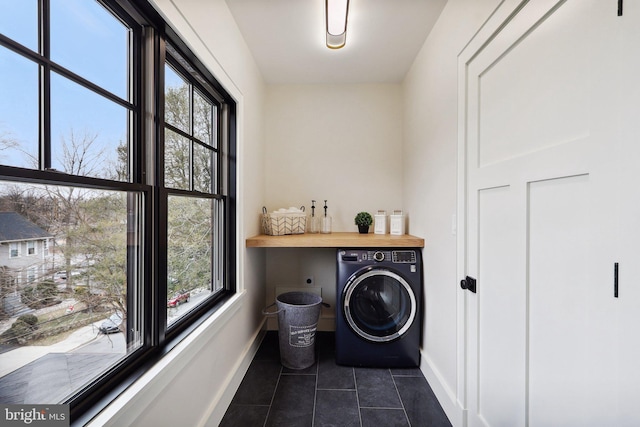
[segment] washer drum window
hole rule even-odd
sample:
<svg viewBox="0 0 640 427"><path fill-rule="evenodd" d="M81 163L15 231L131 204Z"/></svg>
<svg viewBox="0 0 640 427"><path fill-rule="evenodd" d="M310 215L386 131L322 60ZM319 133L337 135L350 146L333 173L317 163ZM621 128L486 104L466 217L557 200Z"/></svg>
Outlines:
<svg viewBox="0 0 640 427"><path fill-rule="evenodd" d="M348 323L353 330L364 339L375 342L389 342L401 337L411 326L416 316L417 306L415 295L407 281L395 272L385 269L375 268L360 274L356 273L349 280L345 286L343 293L343 310Z"/></svg>

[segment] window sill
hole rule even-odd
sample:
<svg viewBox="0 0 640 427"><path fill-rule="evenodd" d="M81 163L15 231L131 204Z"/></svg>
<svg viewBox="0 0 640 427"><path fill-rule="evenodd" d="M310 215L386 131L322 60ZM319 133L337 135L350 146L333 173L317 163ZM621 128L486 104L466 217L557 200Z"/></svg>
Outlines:
<svg viewBox="0 0 640 427"><path fill-rule="evenodd" d="M207 344L234 316L242 305L246 292L241 292L234 295L197 328L186 336L165 354L153 363L146 372L139 377L133 379L123 392L96 412L92 413L93 417L81 417L72 424L80 426L128 425L132 419L136 419L141 416L160 394L171 385L172 381L182 373L185 365L202 350L203 346Z"/></svg>

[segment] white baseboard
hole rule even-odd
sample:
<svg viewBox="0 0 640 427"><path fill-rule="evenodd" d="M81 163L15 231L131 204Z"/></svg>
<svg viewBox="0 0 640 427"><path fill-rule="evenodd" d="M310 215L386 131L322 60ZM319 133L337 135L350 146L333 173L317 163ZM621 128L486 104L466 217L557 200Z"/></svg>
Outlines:
<svg viewBox="0 0 640 427"><path fill-rule="evenodd" d="M421 360L420 369L431 387L435 395L451 423L453 427L465 427L465 410L460 404L455 392L447 383L442 375L434 365L430 357L421 349Z"/></svg>

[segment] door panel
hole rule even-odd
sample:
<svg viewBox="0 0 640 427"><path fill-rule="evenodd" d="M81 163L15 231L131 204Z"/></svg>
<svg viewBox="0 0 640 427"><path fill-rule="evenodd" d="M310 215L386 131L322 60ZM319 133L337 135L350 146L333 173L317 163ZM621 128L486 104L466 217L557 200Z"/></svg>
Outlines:
<svg viewBox="0 0 640 427"><path fill-rule="evenodd" d="M640 74L640 57L637 53L640 46L640 2L625 1L624 6L624 14L620 21L621 32L618 47L625 58L623 67L618 70L617 77L622 82L622 88L619 93L620 102L627 107L622 109L620 119L622 139L624 146L617 158L618 169L620 173L619 182L620 228L619 235L622 250L616 260L619 264L619 297L616 302L619 313L619 324L615 332L619 339L619 358L613 369L617 370L619 379L617 394L619 400L620 416L617 425L621 427L634 427L640 425L637 400L640 395L640 342L638 331L640 307L640 244L640 191L638 187L638 168L637 163L640 155L640 84L637 79Z"/></svg>
<svg viewBox="0 0 640 427"><path fill-rule="evenodd" d="M528 371L529 424L533 426L561 425L568 426L607 425L615 411L615 376L611 369L615 362L617 343L615 332L616 314L613 306L612 265L605 261L597 242L598 227L597 214L591 202L596 198L590 176L584 175L531 183L529 194L529 243L528 248L529 314Z"/></svg>
<svg viewBox="0 0 640 427"><path fill-rule="evenodd" d="M466 325L466 392L469 426L614 425L622 420L629 400L620 393L624 375L616 366L620 361L620 302L613 296L613 266L621 252L620 214L628 199L618 181L631 162L622 154L627 142L620 120L627 108L639 109L630 97L624 102L625 84L618 78L624 66L620 40L620 21L613 3L594 0L503 2L514 13L498 12L507 21L488 23L480 39L460 55L462 100L460 165L464 167L461 216L465 216L464 274L478 278L476 295L465 291ZM637 85L628 74L627 84Z"/></svg>
<svg viewBox="0 0 640 427"><path fill-rule="evenodd" d="M487 53L474 62L473 72L478 69L479 113L479 165L483 166L526 154L550 146L583 138L589 134L589 91L584 89L589 88L589 55L590 43L589 18L584 16L587 11L567 4L545 18L541 18L528 33L515 37L504 52Z"/></svg>
<svg viewBox="0 0 640 427"><path fill-rule="evenodd" d="M478 314L477 318L478 332L478 358L477 371L473 371L478 391L478 416L490 425L518 425L524 412L525 368L525 326L526 314L524 284L520 277L523 257L521 237L515 232L520 226L518 218L510 213L518 198L516 190L510 187L499 187L479 191L478 215L479 227L478 233L479 255L478 283L482 284L477 293Z"/></svg>

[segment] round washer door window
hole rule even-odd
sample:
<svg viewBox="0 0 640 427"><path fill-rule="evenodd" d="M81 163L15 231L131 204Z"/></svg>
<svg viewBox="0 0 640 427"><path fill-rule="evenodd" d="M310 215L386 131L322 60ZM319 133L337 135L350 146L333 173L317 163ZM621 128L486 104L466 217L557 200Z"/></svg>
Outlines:
<svg viewBox="0 0 640 427"><path fill-rule="evenodd" d="M373 269L361 274L357 273L351 277L345 286L343 296L343 309L346 319L353 331L365 339L374 342L386 342L394 340L402 336L412 324L416 316L417 310L416 298L413 291L404 278L392 271L385 269Z"/></svg>

